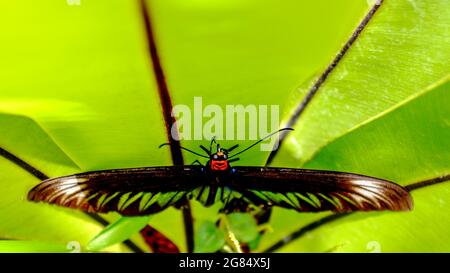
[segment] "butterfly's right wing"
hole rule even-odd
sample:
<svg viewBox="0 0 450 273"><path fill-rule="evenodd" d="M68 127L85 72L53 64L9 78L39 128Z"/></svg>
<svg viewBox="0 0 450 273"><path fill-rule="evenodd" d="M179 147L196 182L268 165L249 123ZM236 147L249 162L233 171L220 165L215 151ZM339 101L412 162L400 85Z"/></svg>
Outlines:
<svg viewBox="0 0 450 273"><path fill-rule="evenodd" d="M234 167L235 171L228 185L233 191L241 193L243 201L259 206L276 206L308 212L315 211L325 211L329 210L339 212L385 210L392 210L396 211L411 210L413 206L412 198L406 189L392 182L372 177L357 174L329 171L298 169L261 167Z"/></svg>
<svg viewBox="0 0 450 273"><path fill-rule="evenodd" d="M97 171L72 175L45 180L32 189L27 196L29 200L37 202L44 202L72 208L77 208L88 212L101 213L115 211L127 216L144 215L159 212L185 198L189 197L195 190L204 186L206 177L200 166L170 166L166 167L154 167Z"/></svg>

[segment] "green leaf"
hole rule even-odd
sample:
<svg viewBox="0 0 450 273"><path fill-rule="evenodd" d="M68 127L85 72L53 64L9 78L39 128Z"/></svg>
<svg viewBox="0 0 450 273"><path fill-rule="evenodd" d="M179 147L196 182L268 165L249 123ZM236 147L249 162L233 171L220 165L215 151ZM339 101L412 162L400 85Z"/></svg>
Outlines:
<svg viewBox="0 0 450 273"><path fill-rule="evenodd" d="M33 166L40 166L39 171L45 173L64 174L79 171L79 167L54 141L51 137L36 121L31 118L26 116L0 112L0 136L1 134L0 144L2 148L8 151L14 151L15 154L21 155L21 159ZM0 110L10 109L12 113L23 107L26 105L21 105L10 102L0 101Z"/></svg>
<svg viewBox="0 0 450 273"><path fill-rule="evenodd" d="M252 241L256 239L259 235L258 226L253 216L247 213L232 213L226 216L227 221L230 229L234 234L238 240L247 243Z"/></svg>
<svg viewBox="0 0 450 273"><path fill-rule="evenodd" d="M214 222L210 221L203 221L200 225L196 233L195 242L195 247L194 252L199 253L211 253L215 252L219 250L224 246L225 242L225 235L223 231L216 226Z"/></svg>
<svg viewBox="0 0 450 273"><path fill-rule="evenodd" d="M137 233L146 226L152 216L141 216L139 217L122 217L118 220L110 224L97 235L88 243L87 248L88 250L97 251L118 243L120 243L131 237L133 235Z"/></svg>
<svg viewBox="0 0 450 273"><path fill-rule="evenodd" d="M450 170L450 132L449 128L450 106L450 98L448 94L450 90L450 82L448 81L438 86L430 88L420 96L408 102L387 114L376 119L348 133L341 138L336 139L316 155L314 159L307 163L305 167L314 169L318 168L340 170L350 172L359 172L369 175L376 176L395 181L403 185L448 174Z"/></svg>
<svg viewBox="0 0 450 273"><path fill-rule="evenodd" d="M85 246L92 237L101 231L101 226L81 212L28 202L26 198L28 191L41 181L4 157L0 157L0 170L8 170L0 172L0 185L5 193L0 200L0 217L8 220L0 221L0 233L3 238L14 239L29 239L66 244L72 241L76 241ZM38 166L41 173L48 174L62 175L80 171L77 166L61 149L36 121L23 116L11 114L0 114L0 147L8 151L14 151L20 158L33 166ZM120 251L123 247L114 247L109 251ZM108 219L115 219L111 214Z"/></svg>
<svg viewBox="0 0 450 273"><path fill-rule="evenodd" d="M385 115L380 117L336 140L317 154L315 158L307 163L304 167L316 169L328 169L361 173L392 180L403 185L450 174L450 132L449 128L450 100L448 93L450 89L450 81L430 89L422 95ZM412 192L415 205L412 212L402 213L385 212L381 213L356 213L317 229L286 247L281 251L306 251L321 252L331 249L341 252L370 252L369 246L373 245L380 246L382 252L446 252L450 250L449 243L450 238L447 231L450 224L450 218L446 212L450 203L450 182L439 185L433 185L423 189L417 189ZM297 223L296 229L318 218L299 221L299 215L286 213L283 221ZM263 248L275 242L274 237L270 243L266 241ZM277 241L283 232L279 229Z"/></svg>
<svg viewBox="0 0 450 273"><path fill-rule="evenodd" d="M90 237L102 230L100 226L90 221L83 213L76 211L28 202L26 198L28 191L40 181L27 173L21 168L0 156L0 185L1 189L0 208L0 233L2 238L12 239L35 240L66 244L70 241L79 241L82 245L86 244ZM54 152L50 149L41 154L42 158L54 156L56 160L59 154ZM15 127L10 127L12 132ZM34 133L30 128L29 132ZM32 149L29 155L32 156ZM40 143L37 139L35 143ZM51 148L48 144L46 147Z"/></svg>
<svg viewBox="0 0 450 273"><path fill-rule="evenodd" d="M450 16L446 1L384 1L382 6L358 39L321 88L296 125L294 133L290 135L273 163L277 166L283 166L348 171L389 179L401 184L406 184L450 173L448 154L449 149L448 124L448 96L431 99L425 98L448 91L449 63L450 52L448 48L450 36L448 24ZM389 237L388 232L400 225L404 226L403 230L414 231L414 238L393 240L388 251L448 251L447 242L421 245L432 232L432 237L442 235L450 223L443 224L441 228L430 228L426 234L421 232L425 222L432 223L441 218L444 211L437 210L426 216L418 211L418 206L429 203L437 205L435 201L417 197L415 201L416 207L410 219L404 214L386 214L396 218L397 222L380 220L377 213L363 215L357 224L351 220L353 216L338 221L345 224L338 236L324 231L336 230L336 224L326 226L306 235L295 244L282 249L284 251L326 251L337 247L337 251L366 251L367 239L361 240L361 234ZM271 222L275 232L264 238L262 249L302 227L323 217L327 213L299 215L282 209L275 211ZM296 106L310 85L310 81L300 88L292 107ZM349 238L355 243L350 247L345 243ZM375 228L363 229L376 222ZM295 227L285 223L296 223ZM402 111L408 111L403 114L396 114Z"/></svg>
<svg viewBox="0 0 450 273"><path fill-rule="evenodd" d="M293 167L301 167L321 149L332 141L413 99L425 92L432 86L448 77L450 53L449 47L450 39L450 31L448 25L450 21L450 11L446 0L439 1L385 1L368 25L337 67L330 75L312 101L295 127L294 131L287 140L288 144L283 146L284 150L276 164L287 164ZM297 105L311 85L309 82L300 87L293 102Z"/></svg>

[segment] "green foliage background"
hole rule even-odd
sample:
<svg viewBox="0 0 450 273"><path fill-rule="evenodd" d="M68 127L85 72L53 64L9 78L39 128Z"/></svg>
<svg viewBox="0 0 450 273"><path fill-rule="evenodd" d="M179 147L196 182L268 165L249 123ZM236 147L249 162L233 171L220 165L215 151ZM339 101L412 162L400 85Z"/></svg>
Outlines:
<svg viewBox="0 0 450 273"><path fill-rule="evenodd" d="M80 6L70 6L64 0L24 0L0 2L0 22L3 26L0 47L0 147L13 153L51 177L88 170L163 165L171 165L169 151L156 148L166 140L165 131L138 1L112 0L82 0ZM419 0L403 1L385 0L363 33L322 87L283 146L273 165L347 171L389 179L402 185L450 174L450 99L449 95L450 11L447 0ZM311 1L153 0L148 2L162 64L174 103L193 106L193 96L202 96L204 104L280 105L283 117L287 119L313 82L330 62L374 3L360 0L337 1L327 0ZM450 252L450 216L450 184L443 183L414 191L415 209L409 213L357 213L315 230L281 250L295 252L311 251L368 252L372 241L379 242L382 252ZM78 211L26 202L26 192L40 181L0 156L0 238L18 241L0 241L0 251L66 251L67 242L79 241L83 249L103 228ZM273 231L264 236L258 249L262 250L289 233L327 214L302 214L276 208L270 224ZM149 218L149 223L162 231L184 249L181 213L173 208ZM120 220L121 234L133 233L132 240L144 248L143 240L136 235L141 219ZM204 221L216 219L218 206L207 209L193 203L197 229ZM253 150L241 158L240 165L263 165L268 154ZM122 244L115 244L105 251L129 251ZM185 147L194 148L205 141L183 141ZM192 155L184 154L186 163L195 159ZM111 221L119 217L112 214L107 216ZM224 141L224 146L235 143Z"/></svg>

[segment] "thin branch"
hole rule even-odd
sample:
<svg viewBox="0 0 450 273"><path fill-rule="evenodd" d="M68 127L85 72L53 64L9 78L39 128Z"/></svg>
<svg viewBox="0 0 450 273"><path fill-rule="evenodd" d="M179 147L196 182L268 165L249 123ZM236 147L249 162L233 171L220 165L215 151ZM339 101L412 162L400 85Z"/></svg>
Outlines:
<svg viewBox="0 0 450 273"><path fill-rule="evenodd" d="M427 180L415 183L405 186L406 189L411 192L411 191L422 188L448 181L450 181L450 174L446 175L445 175L438 177L437 177Z"/></svg>
<svg viewBox="0 0 450 273"><path fill-rule="evenodd" d="M19 158L13 154L0 147L0 156L2 156L15 164L28 172L38 179L40 180L44 180L50 178L43 173L26 162Z"/></svg>
<svg viewBox="0 0 450 273"><path fill-rule="evenodd" d="M153 72L157 83L160 101L162 108L162 112L165 124L167 138L169 143L173 165L184 165L183 157L180 143L176 138L172 137L172 133L177 132L175 119L172 115L173 106L169 90L165 79L165 75L161 64L152 27L149 10L144 0L140 0L140 4L145 27L149 51L153 68ZM187 199L186 201L186 205L181 207L184 221L188 253L189 252L193 252L194 247L193 242L194 242L193 223L191 208Z"/></svg>
<svg viewBox="0 0 450 273"><path fill-rule="evenodd" d="M264 253L270 253L275 251L282 247L283 247L290 243L306 234L306 233L314 230L326 224L342 218L350 214L348 213L344 214L332 214L315 221L301 228L285 237L274 244L265 250L261 251Z"/></svg>
<svg viewBox="0 0 450 273"><path fill-rule="evenodd" d="M187 199L186 201L182 208L182 211L184 223L186 241L187 249L188 252L191 253L194 251L194 231L193 220L192 211L190 205L190 203Z"/></svg>

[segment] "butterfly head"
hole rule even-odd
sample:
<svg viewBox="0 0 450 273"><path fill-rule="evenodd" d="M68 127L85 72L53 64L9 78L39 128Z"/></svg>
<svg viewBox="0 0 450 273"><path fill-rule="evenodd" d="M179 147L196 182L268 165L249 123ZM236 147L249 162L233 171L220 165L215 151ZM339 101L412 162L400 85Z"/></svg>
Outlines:
<svg viewBox="0 0 450 273"><path fill-rule="evenodd" d="M217 149L216 153L211 154L211 160L227 160L228 158L228 151L225 149L221 148L219 144L217 144Z"/></svg>
<svg viewBox="0 0 450 273"><path fill-rule="evenodd" d="M222 171L227 170L229 166L228 161L228 152L225 150L221 148L219 144L217 144L217 149L216 153L211 154L210 159L210 166L212 170L217 171Z"/></svg>

